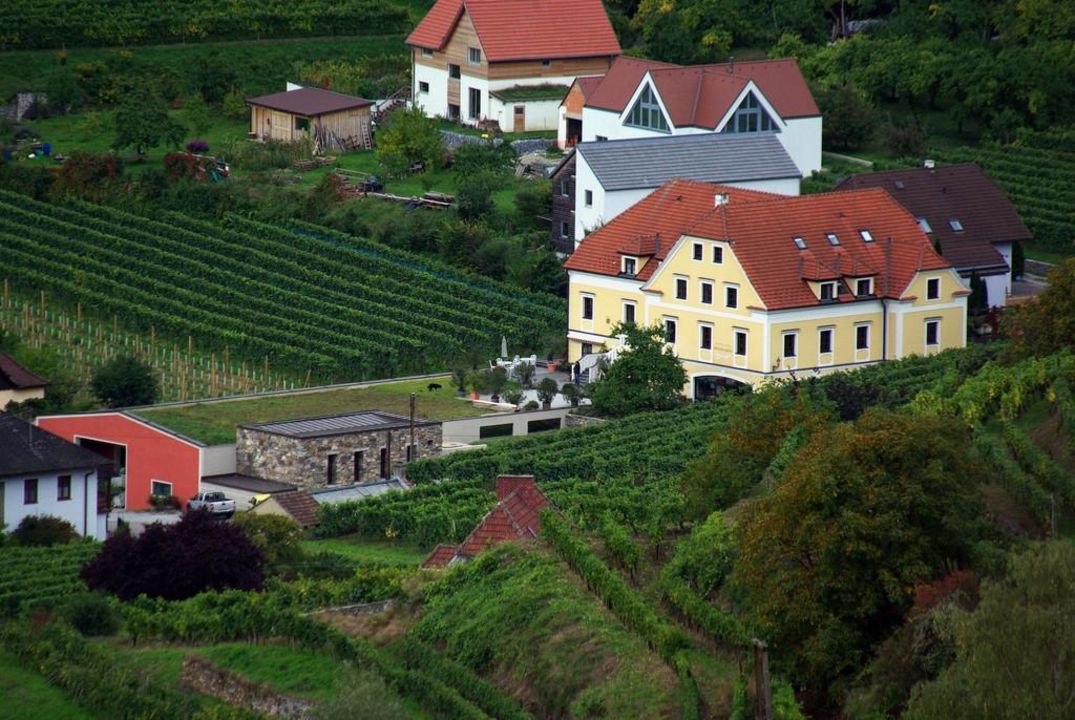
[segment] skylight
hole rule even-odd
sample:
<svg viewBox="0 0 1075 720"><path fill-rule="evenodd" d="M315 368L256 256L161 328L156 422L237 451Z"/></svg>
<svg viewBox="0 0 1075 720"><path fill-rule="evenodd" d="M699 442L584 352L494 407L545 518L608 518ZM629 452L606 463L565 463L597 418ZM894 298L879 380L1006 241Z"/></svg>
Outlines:
<svg viewBox="0 0 1075 720"><path fill-rule="evenodd" d="M835 233L828 233L826 236L830 245L835 246L841 245L839 239Z"/></svg>
<svg viewBox="0 0 1075 720"><path fill-rule="evenodd" d="M793 237L793 241L797 248L801 250L805 250L807 246L803 238L801 237Z"/></svg>
<svg viewBox="0 0 1075 720"><path fill-rule="evenodd" d="M964 229L961 223L958 219L949 219L949 224L952 230L956 232L960 232Z"/></svg>
<svg viewBox="0 0 1075 720"><path fill-rule="evenodd" d="M870 231L866 229L861 229L859 232L861 237L864 242L873 242L873 237Z"/></svg>
<svg viewBox="0 0 1075 720"><path fill-rule="evenodd" d="M932 233L932 228L928 221L923 217L919 217L917 220L919 226L922 231L926 233Z"/></svg>
<svg viewBox="0 0 1075 720"><path fill-rule="evenodd" d="M904 189L905 186L903 182L904 181L898 180L896 181L895 182L895 187L898 189Z"/></svg>

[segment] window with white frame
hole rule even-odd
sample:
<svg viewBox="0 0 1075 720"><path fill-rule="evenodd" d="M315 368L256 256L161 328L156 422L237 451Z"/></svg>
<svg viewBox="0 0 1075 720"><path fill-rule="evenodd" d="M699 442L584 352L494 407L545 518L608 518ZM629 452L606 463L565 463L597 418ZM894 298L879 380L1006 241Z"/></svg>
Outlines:
<svg viewBox="0 0 1075 720"><path fill-rule="evenodd" d="M172 495L172 490L173 484L169 482L156 480L151 480L151 495L155 497L168 497Z"/></svg>
<svg viewBox="0 0 1075 720"><path fill-rule="evenodd" d="M651 86L647 84L643 89L627 117L626 124L632 126L663 132L669 132L669 127L661 110Z"/></svg>
<svg viewBox="0 0 1075 720"><path fill-rule="evenodd" d="M622 273L628 276L632 276L636 275L637 259L633 257L624 257L622 260Z"/></svg>
<svg viewBox="0 0 1075 720"><path fill-rule="evenodd" d="M696 242L692 244L692 256L693 260L698 261L702 261L704 252L704 247L702 243Z"/></svg>
<svg viewBox="0 0 1075 720"><path fill-rule="evenodd" d="M700 281L700 303L709 305L713 304L713 282L705 280Z"/></svg>
<svg viewBox="0 0 1075 720"><path fill-rule="evenodd" d="M871 328L869 323L865 323L855 325L855 346L856 350L869 350L870 346L870 332Z"/></svg>
<svg viewBox="0 0 1075 720"><path fill-rule="evenodd" d="M588 189L584 191L584 201L585 207L593 207L593 191Z"/></svg>
<svg viewBox="0 0 1075 720"><path fill-rule="evenodd" d="M481 52L480 48L472 48L468 48L468 59L470 63L476 65L481 63Z"/></svg>
<svg viewBox="0 0 1075 720"><path fill-rule="evenodd" d="M837 300L837 282L824 282L820 284L820 300L823 302L829 302Z"/></svg>
<svg viewBox="0 0 1075 720"><path fill-rule="evenodd" d="M725 284L725 307L733 309L738 307L738 286L730 284Z"/></svg>
<svg viewBox="0 0 1075 720"><path fill-rule="evenodd" d="M633 301L623 301L623 308L622 319L625 324L636 324L636 303Z"/></svg>
<svg viewBox="0 0 1075 720"><path fill-rule="evenodd" d="M675 344L677 337L677 320L674 318L664 318L665 341L668 343Z"/></svg>
<svg viewBox="0 0 1075 720"><path fill-rule="evenodd" d="M582 294L581 299L581 305L582 319L587 320L592 320L594 316L594 295Z"/></svg>
<svg viewBox="0 0 1075 720"><path fill-rule="evenodd" d="M926 296L928 300L935 300L940 298L940 278L931 278L927 280L927 291Z"/></svg>
<svg viewBox="0 0 1075 720"><path fill-rule="evenodd" d="M785 359L797 357L797 343L798 331L787 331L782 334L783 356Z"/></svg>
<svg viewBox="0 0 1075 720"><path fill-rule="evenodd" d="M712 350L713 342L712 343L713 331L713 326L709 323L699 323L699 346L701 350Z"/></svg>
<svg viewBox="0 0 1075 720"><path fill-rule="evenodd" d="M778 126L764 109L754 93L748 93L722 131L726 133L747 133L771 131L778 131Z"/></svg>
<svg viewBox="0 0 1075 720"><path fill-rule="evenodd" d="M939 338L940 320L935 318L925 320L925 343L927 347L935 347L939 345Z"/></svg>
<svg viewBox="0 0 1075 720"><path fill-rule="evenodd" d="M863 278L856 281L856 295L860 297L872 295L872 279L868 278Z"/></svg>
<svg viewBox="0 0 1075 720"><path fill-rule="evenodd" d="M818 351L820 355L831 354L833 351L833 338L834 332L832 328L820 328L818 337L819 339Z"/></svg>
<svg viewBox="0 0 1075 720"><path fill-rule="evenodd" d="M677 300L687 300L688 294L688 279L684 277L675 277L675 296Z"/></svg>
<svg viewBox="0 0 1075 720"><path fill-rule="evenodd" d="M713 248L713 264L722 264L723 260L723 247L716 245Z"/></svg>
<svg viewBox="0 0 1075 720"><path fill-rule="evenodd" d="M747 353L748 341L748 333L744 330L736 329L734 332L734 355L741 357L745 357Z"/></svg>

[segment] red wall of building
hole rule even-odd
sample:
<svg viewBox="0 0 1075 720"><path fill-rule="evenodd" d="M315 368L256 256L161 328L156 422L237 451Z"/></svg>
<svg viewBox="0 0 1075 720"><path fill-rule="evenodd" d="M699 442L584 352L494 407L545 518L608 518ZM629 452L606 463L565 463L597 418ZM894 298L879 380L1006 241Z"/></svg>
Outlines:
<svg viewBox="0 0 1075 720"><path fill-rule="evenodd" d="M151 484L152 480L172 483L172 493L185 504L199 490L200 468L200 448L155 428L118 413L95 414L43 417L37 419L39 426L74 443L81 437L125 445L127 469L127 508L133 510L148 509Z"/></svg>

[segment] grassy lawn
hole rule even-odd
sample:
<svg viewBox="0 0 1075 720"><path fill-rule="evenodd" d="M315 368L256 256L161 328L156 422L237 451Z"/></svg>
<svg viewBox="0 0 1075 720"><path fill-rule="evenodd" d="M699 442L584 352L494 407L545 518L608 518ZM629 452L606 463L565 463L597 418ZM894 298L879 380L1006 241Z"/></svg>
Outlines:
<svg viewBox="0 0 1075 720"><path fill-rule="evenodd" d="M308 552L332 552L363 563L377 562L394 565L418 566L429 552L411 544L399 542L369 540L352 535L334 538L304 541L301 546Z"/></svg>
<svg viewBox="0 0 1075 720"><path fill-rule="evenodd" d="M1024 246L1025 255L1028 259L1055 264L1062 263L1072 258L1072 255L1037 249L1032 242Z"/></svg>
<svg viewBox="0 0 1075 720"><path fill-rule="evenodd" d="M6 653L0 651L0 716L6 720L36 720L42 718L63 718L67 720L92 720L93 716L65 696L62 691L49 685L44 678L24 668L21 661Z"/></svg>
<svg viewBox="0 0 1075 720"><path fill-rule="evenodd" d="M426 389L431 380L418 380L369 386L364 388L344 389L284 396L222 402L203 402L181 407L139 411L140 416L210 445L235 442L235 427L241 424L330 415L363 410L380 410L407 415L409 411L409 398L411 393L417 394L417 416L441 420L480 416L488 413L455 396L447 377L438 380L444 387L438 391L430 392Z"/></svg>

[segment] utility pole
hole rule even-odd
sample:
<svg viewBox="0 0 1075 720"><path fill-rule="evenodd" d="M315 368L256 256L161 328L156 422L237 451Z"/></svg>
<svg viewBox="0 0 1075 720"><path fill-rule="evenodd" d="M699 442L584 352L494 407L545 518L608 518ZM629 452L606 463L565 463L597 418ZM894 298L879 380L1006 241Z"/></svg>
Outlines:
<svg viewBox="0 0 1075 720"><path fill-rule="evenodd" d="M753 642L754 654L754 672L755 686L756 720L773 720L772 705L767 646L764 641L754 638Z"/></svg>

